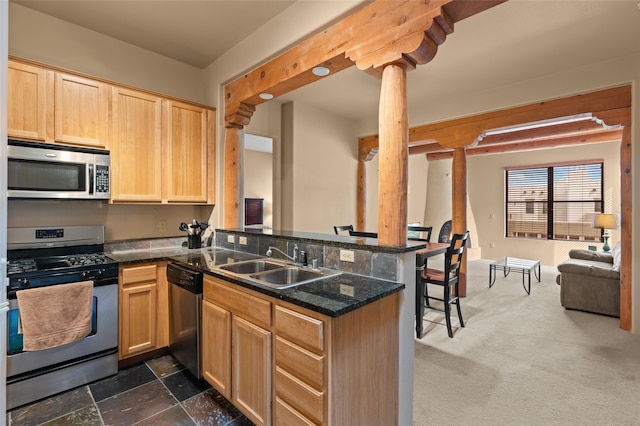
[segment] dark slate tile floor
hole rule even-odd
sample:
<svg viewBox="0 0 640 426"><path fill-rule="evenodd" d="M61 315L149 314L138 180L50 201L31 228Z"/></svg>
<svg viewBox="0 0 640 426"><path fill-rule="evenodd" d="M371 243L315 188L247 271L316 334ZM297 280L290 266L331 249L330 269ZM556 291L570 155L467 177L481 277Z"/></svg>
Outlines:
<svg viewBox="0 0 640 426"><path fill-rule="evenodd" d="M249 426L254 425L222 396L205 381L196 379L189 371L185 369L170 355L164 355L120 370L117 375L14 409L7 414L7 423L14 426L49 425L63 426L148 425Z"/></svg>

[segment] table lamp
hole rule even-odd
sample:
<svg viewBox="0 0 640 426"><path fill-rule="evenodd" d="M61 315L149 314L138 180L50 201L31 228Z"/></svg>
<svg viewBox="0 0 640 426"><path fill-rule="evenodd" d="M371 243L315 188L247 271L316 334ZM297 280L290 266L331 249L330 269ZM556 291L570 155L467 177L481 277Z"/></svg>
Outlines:
<svg viewBox="0 0 640 426"><path fill-rule="evenodd" d="M596 213L593 218L592 227L597 228L604 229L603 240L604 238L604 244L602 250L609 253L610 249L608 242L609 237L608 232L609 229L618 229L620 224L620 218L618 214L614 214Z"/></svg>

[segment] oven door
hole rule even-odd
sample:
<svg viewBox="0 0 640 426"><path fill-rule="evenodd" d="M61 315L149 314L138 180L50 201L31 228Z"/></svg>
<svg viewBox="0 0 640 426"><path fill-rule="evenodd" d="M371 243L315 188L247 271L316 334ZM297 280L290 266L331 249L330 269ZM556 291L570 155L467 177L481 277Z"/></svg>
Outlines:
<svg viewBox="0 0 640 426"><path fill-rule="evenodd" d="M22 351L22 334L18 334L18 319L19 313L17 299L9 299L8 324L7 357L7 378L68 362L108 350L117 348L118 290L117 283L99 286L94 286L93 297L92 331L86 338L54 348L38 351L26 352Z"/></svg>

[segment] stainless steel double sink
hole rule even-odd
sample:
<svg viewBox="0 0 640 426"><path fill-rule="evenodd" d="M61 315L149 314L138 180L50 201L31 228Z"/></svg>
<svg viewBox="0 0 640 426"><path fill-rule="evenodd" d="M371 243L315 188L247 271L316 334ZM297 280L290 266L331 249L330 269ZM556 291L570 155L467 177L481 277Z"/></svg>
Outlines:
<svg viewBox="0 0 640 426"><path fill-rule="evenodd" d="M327 278L341 274L342 272L326 268L311 269L309 268L269 259L269 260L258 259L231 263L215 266L223 275L229 275L254 282L274 288L281 289L287 288Z"/></svg>

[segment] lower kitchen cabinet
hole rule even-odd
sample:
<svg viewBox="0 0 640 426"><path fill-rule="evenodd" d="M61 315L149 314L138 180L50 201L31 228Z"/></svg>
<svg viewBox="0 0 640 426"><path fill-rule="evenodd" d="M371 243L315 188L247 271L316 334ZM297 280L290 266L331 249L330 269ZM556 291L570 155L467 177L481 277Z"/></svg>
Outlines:
<svg viewBox="0 0 640 426"><path fill-rule="evenodd" d="M167 346L169 342L168 331L168 323L169 319L168 310L168 284L166 280L166 262L124 265L120 267L119 276L119 360Z"/></svg>
<svg viewBox="0 0 640 426"><path fill-rule="evenodd" d="M225 397L230 400L232 399L231 394L231 313L225 309L218 306L205 299L202 303L202 369L203 377Z"/></svg>
<svg viewBox="0 0 640 426"><path fill-rule="evenodd" d="M398 332L399 294L394 294L338 317L333 318L233 284L209 275L204 276L203 327L203 369L206 380L219 391L257 425L313 425L398 424Z"/></svg>
<svg viewBox="0 0 640 426"><path fill-rule="evenodd" d="M272 370L271 302L251 291L239 288L206 274L203 281L203 314L202 319L203 375L207 381L226 397L256 425L271 425Z"/></svg>

